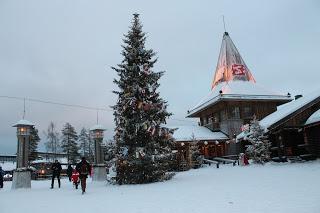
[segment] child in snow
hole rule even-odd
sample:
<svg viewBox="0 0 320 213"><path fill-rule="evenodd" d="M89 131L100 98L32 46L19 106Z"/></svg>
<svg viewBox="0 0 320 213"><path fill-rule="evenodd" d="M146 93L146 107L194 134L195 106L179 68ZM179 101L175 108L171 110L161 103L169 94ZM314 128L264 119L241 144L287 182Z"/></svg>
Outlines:
<svg viewBox="0 0 320 213"><path fill-rule="evenodd" d="M80 181L79 176L79 174L77 170L75 168L72 173L71 179L73 183L74 184L76 189L78 189L78 185Z"/></svg>

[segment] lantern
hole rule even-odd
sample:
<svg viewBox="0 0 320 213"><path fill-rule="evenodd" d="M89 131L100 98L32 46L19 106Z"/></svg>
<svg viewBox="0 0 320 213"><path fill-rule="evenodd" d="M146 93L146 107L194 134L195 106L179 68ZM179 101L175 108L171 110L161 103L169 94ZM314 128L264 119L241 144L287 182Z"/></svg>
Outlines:
<svg viewBox="0 0 320 213"><path fill-rule="evenodd" d="M29 121L25 120L21 120L19 121L15 124L14 123L13 127L17 127L17 136L30 136L30 134L31 128L35 125L33 124Z"/></svg>
<svg viewBox="0 0 320 213"><path fill-rule="evenodd" d="M16 131L18 141L17 156L17 164L16 168L17 168L13 173L12 189L25 188L31 188L31 173L30 171L28 159L29 155L29 146L31 135L31 129L33 128L34 124L29 121L23 119L19 121L15 124L12 126L17 128L17 133Z"/></svg>
<svg viewBox="0 0 320 213"><path fill-rule="evenodd" d="M208 145L208 141L204 141L204 145Z"/></svg>
<svg viewBox="0 0 320 213"><path fill-rule="evenodd" d="M106 178L106 171L104 163L104 154L102 149L101 144L103 140L104 135L104 131L107 130L102 126L97 124L97 125L94 126L90 128L90 134L91 136L94 140L94 146L95 150L94 155L94 164L93 168L94 170L93 181L104 181Z"/></svg>

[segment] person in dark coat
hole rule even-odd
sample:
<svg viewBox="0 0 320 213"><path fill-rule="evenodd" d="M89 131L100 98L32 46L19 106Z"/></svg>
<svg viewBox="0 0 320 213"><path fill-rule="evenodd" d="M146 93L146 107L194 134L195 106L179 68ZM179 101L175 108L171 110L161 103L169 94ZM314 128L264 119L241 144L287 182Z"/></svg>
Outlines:
<svg viewBox="0 0 320 213"><path fill-rule="evenodd" d="M73 170L72 166L69 164L66 172L70 182L71 182L71 178Z"/></svg>
<svg viewBox="0 0 320 213"><path fill-rule="evenodd" d="M80 161L76 166L76 170L78 171L80 180L81 182L82 194L84 194L86 189L86 180L89 174L91 177L91 168L90 164L86 161L85 157L82 157L81 163Z"/></svg>
<svg viewBox="0 0 320 213"><path fill-rule="evenodd" d="M54 180L56 176L58 180L58 185L60 189L61 184L60 181L60 174L62 169L61 164L57 161L59 160L55 160L56 161L53 163L51 168L52 172L52 176L51 189L53 189L54 185Z"/></svg>
<svg viewBox="0 0 320 213"><path fill-rule="evenodd" d="M4 170L3 172L1 165L0 168L0 188L3 188L4 174Z"/></svg>

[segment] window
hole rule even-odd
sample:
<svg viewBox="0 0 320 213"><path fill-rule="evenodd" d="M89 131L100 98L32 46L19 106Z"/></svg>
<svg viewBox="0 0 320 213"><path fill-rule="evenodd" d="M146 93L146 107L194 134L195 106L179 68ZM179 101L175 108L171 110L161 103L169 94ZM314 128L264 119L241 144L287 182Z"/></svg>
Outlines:
<svg viewBox="0 0 320 213"><path fill-rule="evenodd" d="M248 118L252 116L252 108L248 106L247 106L243 108L243 116L244 118Z"/></svg>
<svg viewBox="0 0 320 213"><path fill-rule="evenodd" d="M214 123L218 123L219 121L219 114L217 113L216 112L213 116L213 121Z"/></svg>
<svg viewBox="0 0 320 213"><path fill-rule="evenodd" d="M227 120L227 117L226 110L222 110L221 112L220 110L220 117L221 121Z"/></svg>
<svg viewBox="0 0 320 213"><path fill-rule="evenodd" d="M229 115L230 119L239 119L240 117L240 111L239 107L232 107L231 106Z"/></svg>

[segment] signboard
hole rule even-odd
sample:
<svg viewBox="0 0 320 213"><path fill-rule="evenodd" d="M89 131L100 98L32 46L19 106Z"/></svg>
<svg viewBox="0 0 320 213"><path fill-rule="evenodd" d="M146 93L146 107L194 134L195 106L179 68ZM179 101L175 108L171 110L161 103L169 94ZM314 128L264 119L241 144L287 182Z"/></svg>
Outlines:
<svg viewBox="0 0 320 213"><path fill-rule="evenodd" d="M233 75L245 75L245 71L246 69L244 65L240 64L232 64L232 71Z"/></svg>

